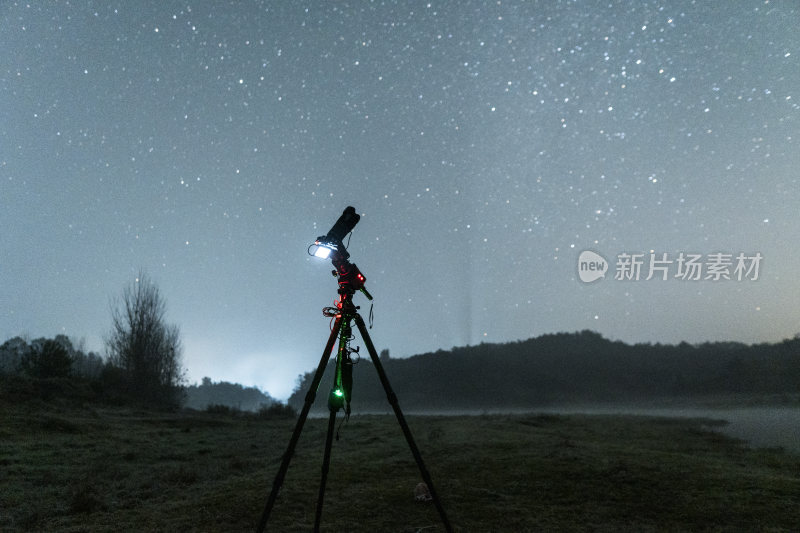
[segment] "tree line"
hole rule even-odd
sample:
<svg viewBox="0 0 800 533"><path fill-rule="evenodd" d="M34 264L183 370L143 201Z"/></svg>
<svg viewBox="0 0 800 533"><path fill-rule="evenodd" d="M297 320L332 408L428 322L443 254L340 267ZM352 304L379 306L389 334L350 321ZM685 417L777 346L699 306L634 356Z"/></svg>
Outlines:
<svg viewBox="0 0 800 533"><path fill-rule="evenodd" d="M659 401L730 395L768 396L797 401L800 396L800 336L780 342L749 345L731 342L663 344L630 344L609 340L594 331L548 334L522 341L452 348L401 359L381 356L382 363L403 409L430 410L520 408L596 403ZM370 360L363 359L354 366L353 410L388 411L390 407ZM288 403L296 409L302 405L314 373L302 375ZM332 364L328 364L314 410L326 410L325 400L332 378Z"/></svg>
<svg viewBox="0 0 800 533"><path fill-rule="evenodd" d="M105 357L95 352L85 350L83 341L75 343L65 335L31 340L18 336L4 342L0 347L0 399L19 402L33 399L78 402L100 402L166 409L186 408L233 414L253 413L261 417L287 416L294 413L291 409L256 388L225 382L214 382L206 376L199 385L187 385L181 360L182 346L179 327L166 321L166 304L156 284L141 271L132 283L125 287L120 298L111 303L111 328L105 339Z"/></svg>
<svg viewBox="0 0 800 533"><path fill-rule="evenodd" d="M29 342L20 336L10 339L0 346L0 375L3 385L0 392L14 399L33 397L49 398L54 396L82 400L97 399L107 401L144 404L162 408L176 408L182 405L184 392L183 388L185 372L181 364L181 345L179 328L166 321L166 304L156 284L141 271L134 281L124 288L121 299L111 304L112 327L105 340L106 359L93 352L85 353L80 347L76 348L68 337L59 335L52 339L40 338Z"/></svg>
<svg viewBox="0 0 800 533"><path fill-rule="evenodd" d="M87 353L81 348L76 348L68 337L64 335L57 335L54 339L41 338L35 339L29 342L18 336L4 342L0 347L0 374L23 374L37 378L53 378L71 376L78 376L88 378L96 378L101 374L105 363L100 355L91 351Z"/></svg>
<svg viewBox="0 0 800 533"><path fill-rule="evenodd" d="M269 407L277 402L272 397L255 387L246 387L240 384L223 381L214 382L208 377L204 377L200 384L191 385L185 388L185 406L190 409L203 410L220 406L224 406L235 410L256 412Z"/></svg>

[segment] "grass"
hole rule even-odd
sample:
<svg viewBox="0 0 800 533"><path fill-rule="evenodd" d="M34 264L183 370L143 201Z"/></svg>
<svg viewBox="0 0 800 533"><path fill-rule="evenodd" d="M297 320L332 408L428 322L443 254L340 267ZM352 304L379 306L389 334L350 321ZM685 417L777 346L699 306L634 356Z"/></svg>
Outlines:
<svg viewBox="0 0 800 533"><path fill-rule="evenodd" d="M791 531L800 523L800 456L776 449L753 450L709 430L710 421L619 416L490 415L466 417L409 417L409 424L455 530L464 532L545 531ZM62 407L44 404L10 405L0 405L0 531L254 531L295 423L291 418L270 420L208 413L165 414L120 408ZM413 488L422 479L396 420L390 416L355 416L340 429L340 439L334 442L322 522L324 531L355 531L427 532L444 531L433 504L414 502ZM272 531L307 531L312 530L327 420L308 420L267 527Z"/></svg>

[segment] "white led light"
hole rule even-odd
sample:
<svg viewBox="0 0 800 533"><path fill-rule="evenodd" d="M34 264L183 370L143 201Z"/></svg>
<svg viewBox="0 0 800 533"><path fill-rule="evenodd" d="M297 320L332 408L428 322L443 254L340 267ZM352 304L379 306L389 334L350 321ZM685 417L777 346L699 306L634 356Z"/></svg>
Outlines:
<svg viewBox="0 0 800 533"><path fill-rule="evenodd" d="M314 256L318 257L319 258L326 259L329 257L331 250L332 249L322 245L318 245L315 251L314 252Z"/></svg>

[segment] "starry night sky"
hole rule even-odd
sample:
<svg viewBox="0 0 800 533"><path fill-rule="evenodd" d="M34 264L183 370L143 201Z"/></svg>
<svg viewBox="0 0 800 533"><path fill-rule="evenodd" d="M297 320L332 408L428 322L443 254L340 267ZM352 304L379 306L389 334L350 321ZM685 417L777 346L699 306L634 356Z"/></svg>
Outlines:
<svg viewBox="0 0 800 533"><path fill-rule="evenodd" d="M506 342L554 332L590 329L626 342L777 341L800 333L800 7L796 2L508 1L203 2L2 2L0 13L0 342L17 335L52 337L63 333L100 352L110 325L110 303L142 269L160 286L170 320L181 328L189 381L207 377L259 386L280 399L289 396L298 374L315 368L328 335L329 322L319 311L337 298L330 263L307 256L307 246L327 231L348 204L363 215L350 240L351 259L364 273L375 299L373 341L396 357L483 342ZM676 260L680 253L762 255L757 280L676 279L677 262L666 279L636 280L613 279L618 255L651 252ZM579 279L578 255L590 249L611 263L605 278L586 284ZM357 294L365 317L370 305Z"/></svg>

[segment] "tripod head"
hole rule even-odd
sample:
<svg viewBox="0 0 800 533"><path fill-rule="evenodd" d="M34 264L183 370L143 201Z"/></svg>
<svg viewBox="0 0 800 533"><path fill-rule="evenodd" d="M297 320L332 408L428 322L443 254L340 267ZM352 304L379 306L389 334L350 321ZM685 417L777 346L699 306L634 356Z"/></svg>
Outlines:
<svg viewBox="0 0 800 533"><path fill-rule="evenodd" d="M338 278L339 292L340 296L346 294L352 296L358 289L370 300L374 299L364 286L366 278L354 263L351 263L345 259L337 261L335 257L333 263L336 269L332 271L333 275Z"/></svg>

